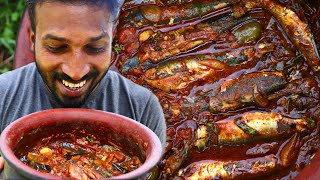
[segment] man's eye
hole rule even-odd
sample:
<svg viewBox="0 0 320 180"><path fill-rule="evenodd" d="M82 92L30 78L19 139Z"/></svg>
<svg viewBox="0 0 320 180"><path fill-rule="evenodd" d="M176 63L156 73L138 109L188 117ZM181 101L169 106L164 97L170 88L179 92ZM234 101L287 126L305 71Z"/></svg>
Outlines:
<svg viewBox="0 0 320 180"><path fill-rule="evenodd" d="M97 53L104 52L105 51L105 47L100 47L86 46L86 50L90 53Z"/></svg>
<svg viewBox="0 0 320 180"><path fill-rule="evenodd" d="M57 53L62 52L66 50L67 46L63 45L64 46L46 46L47 49L52 52Z"/></svg>

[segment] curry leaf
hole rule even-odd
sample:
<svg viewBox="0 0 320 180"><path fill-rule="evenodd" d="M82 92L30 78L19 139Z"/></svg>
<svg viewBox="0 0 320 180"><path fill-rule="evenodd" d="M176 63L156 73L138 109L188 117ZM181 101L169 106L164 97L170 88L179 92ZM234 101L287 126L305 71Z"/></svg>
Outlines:
<svg viewBox="0 0 320 180"><path fill-rule="evenodd" d="M93 142L93 139L88 136L86 136L87 141L92 142Z"/></svg>

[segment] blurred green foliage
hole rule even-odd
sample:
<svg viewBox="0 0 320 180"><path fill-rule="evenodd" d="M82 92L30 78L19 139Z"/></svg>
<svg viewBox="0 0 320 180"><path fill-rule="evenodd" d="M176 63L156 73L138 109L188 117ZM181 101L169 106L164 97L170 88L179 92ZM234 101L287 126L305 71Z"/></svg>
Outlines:
<svg viewBox="0 0 320 180"><path fill-rule="evenodd" d="M25 0L16 1L18 2L7 0L3 0L5 1L0 1L0 20L1 24L0 29L0 45L4 47L8 50L10 54L14 53L15 44L15 40L18 30L20 24L20 20L23 14L26 2Z"/></svg>
<svg viewBox="0 0 320 180"><path fill-rule="evenodd" d="M21 18L23 15L24 9L26 5L26 0L0 0L0 55L2 52L3 56L1 60L0 58L0 64L5 59L12 56L14 54L15 44L16 38L20 23ZM0 74L10 70L7 65L2 67L0 67Z"/></svg>

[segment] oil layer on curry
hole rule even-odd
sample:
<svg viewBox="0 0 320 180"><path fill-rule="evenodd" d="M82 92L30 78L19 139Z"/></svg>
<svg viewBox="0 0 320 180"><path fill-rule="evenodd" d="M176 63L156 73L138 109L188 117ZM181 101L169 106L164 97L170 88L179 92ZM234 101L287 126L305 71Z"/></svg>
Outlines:
<svg viewBox="0 0 320 180"><path fill-rule="evenodd" d="M126 0L120 17L113 49L113 69L135 82L152 90L157 96L163 108L167 123L167 145L164 158L159 165L160 172L155 178L164 179L209 179L258 178L271 179L278 178L291 179L308 164L320 145L319 139L320 121L319 87L320 81L319 34L320 4L315 2L282 0L141 0Z"/></svg>
<svg viewBox="0 0 320 180"><path fill-rule="evenodd" d="M25 164L40 172L47 173L58 176L62 178L81 179L81 180L110 178L130 172L136 169L142 165L141 161L137 156L133 156L123 150L123 148L110 140L106 143L102 143L96 136L89 134L84 130L73 130L72 132L64 133L55 133L49 136L46 136L39 141L31 143L25 146L20 144L21 148L17 148L15 153L20 160Z"/></svg>

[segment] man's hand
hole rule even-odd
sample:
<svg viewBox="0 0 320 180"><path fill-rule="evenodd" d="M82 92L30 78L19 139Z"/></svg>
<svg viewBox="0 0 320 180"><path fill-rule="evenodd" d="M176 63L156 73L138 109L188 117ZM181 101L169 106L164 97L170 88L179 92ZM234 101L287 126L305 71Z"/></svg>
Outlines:
<svg viewBox="0 0 320 180"><path fill-rule="evenodd" d="M4 158L2 157L0 157L0 174L3 170L4 164Z"/></svg>

